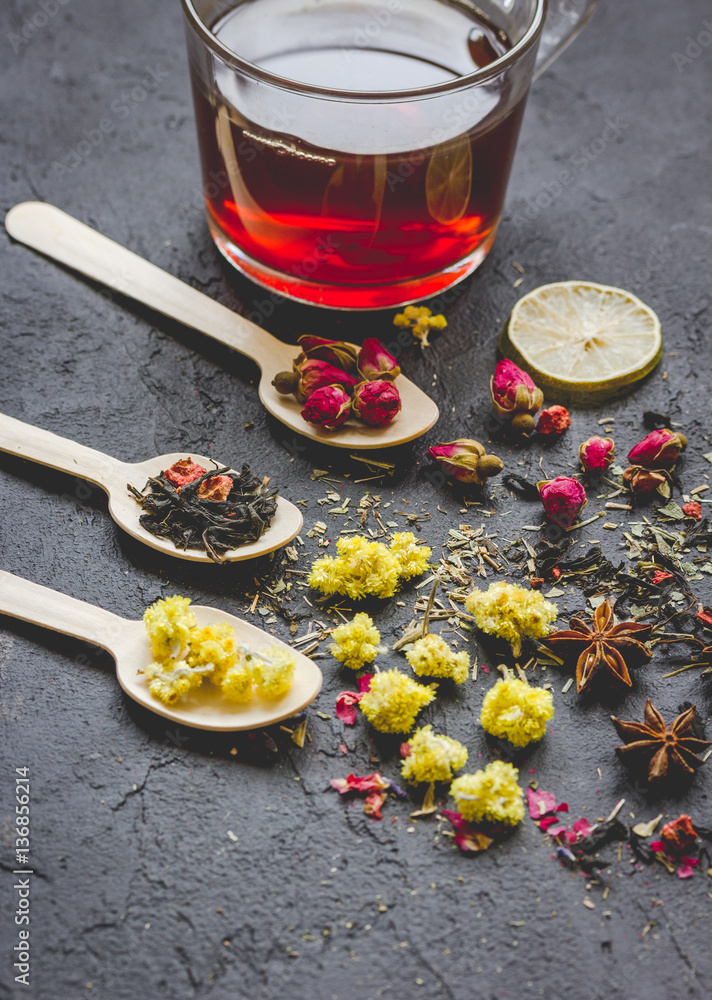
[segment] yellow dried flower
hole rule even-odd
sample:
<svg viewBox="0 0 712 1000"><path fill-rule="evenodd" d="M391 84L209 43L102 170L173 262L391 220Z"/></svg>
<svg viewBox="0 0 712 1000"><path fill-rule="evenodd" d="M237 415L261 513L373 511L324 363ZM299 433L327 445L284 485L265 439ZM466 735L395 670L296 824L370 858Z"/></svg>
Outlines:
<svg viewBox="0 0 712 1000"><path fill-rule="evenodd" d="M514 746L523 747L534 741L539 740L546 734L546 724L554 715L553 697L550 691L541 688L533 687L523 680L513 678L498 681L487 693L484 699L481 712L481 722L485 730L492 735L509 740Z"/></svg>
<svg viewBox="0 0 712 1000"><path fill-rule="evenodd" d="M198 623L193 612L189 609L190 599L176 595L165 599L159 599L146 610L143 617L149 637L153 656L159 663L171 659L178 660L185 651L192 629L196 628Z"/></svg>
<svg viewBox="0 0 712 1000"><path fill-rule="evenodd" d="M264 698L272 700L282 697L291 687L296 666L296 658L292 652L274 644L263 650L249 652L249 663L252 668L256 692Z"/></svg>
<svg viewBox="0 0 712 1000"><path fill-rule="evenodd" d="M193 667L200 666L209 666L214 668L210 678L214 683L219 684L226 673L236 664L238 657L238 649L234 629L228 622L219 622L199 629L192 630L189 637L189 651L186 657L188 664Z"/></svg>
<svg viewBox="0 0 712 1000"><path fill-rule="evenodd" d="M405 307L404 311L396 315L393 320L394 325L398 327L411 327L413 335L421 344L421 348L429 347L428 336L431 329L444 329L448 323L442 314L433 315L431 310L427 307L410 305Z"/></svg>
<svg viewBox="0 0 712 1000"><path fill-rule="evenodd" d="M236 663L227 669L220 683L220 688L226 698L230 701L243 704L249 702L253 696L253 675L243 656Z"/></svg>
<svg viewBox="0 0 712 1000"><path fill-rule="evenodd" d="M401 579L407 579L423 571L431 550L423 548L427 555L423 558L413 551L415 540L411 533L402 533L412 539L411 547L403 538L398 543L395 552L382 543L373 541L359 534L337 540L337 557L324 556L314 561L308 580L309 585L329 596L338 594L357 600L370 596L386 598L393 596ZM422 570L417 568L423 562Z"/></svg>
<svg viewBox="0 0 712 1000"><path fill-rule="evenodd" d="M252 650L237 642L234 628L227 622L219 622L201 628L189 607L190 599L176 596L155 602L143 615L156 661L142 671L148 681L151 694L167 704L172 704L208 677L229 700L240 703L248 702L255 692L264 698L275 699L282 697L291 687L297 660L291 651L275 645L262 650Z"/></svg>
<svg viewBox="0 0 712 1000"><path fill-rule="evenodd" d="M427 725L417 730L409 740L410 752L403 762L401 772L406 780L413 783L422 782L447 781L453 778L453 772L464 766L468 758L468 752L465 746L456 740L443 735L433 733L432 725Z"/></svg>
<svg viewBox="0 0 712 1000"><path fill-rule="evenodd" d="M347 667L354 670L360 670L367 664L373 661L380 652L386 652L385 648L380 646L380 634L369 614L357 613L352 621L344 623L333 630L332 635L333 643L329 646L329 650L336 659Z"/></svg>
<svg viewBox="0 0 712 1000"><path fill-rule="evenodd" d="M212 667L192 667L183 659L169 664L155 662L150 664L143 672L149 683L149 692L156 698L166 704L173 704L192 689L200 686L205 675L212 672Z"/></svg>
<svg viewBox="0 0 712 1000"><path fill-rule="evenodd" d="M458 683L464 683L468 677L470 666L470 658L466 651L455 653L443 638L431 633L423 638L416 640L411 649L406 652L406 659L418 676L443 677L450 677Z"/></svg>
<svg viewBox="0 0 712 1000"><path fill-rule="evenodd" d="M402 579L408 580L423 573L426 569L432 552L430 548L424 545L418 545L415 536L410 532L398 532L393 535L393 539L390 546L390 550L397 559L399 566L399 574Z"/></svg>
<svg viewBox="0 0 712 1000"><path fill-rule="evenodd" d="M519 772L513 765L499 761L495 761L482 770L455 778L450 787L450 791L463 818L475 821L486 821L516 825L525 817L523 793L517 782Z"/></svg>
<svg viewBox="0 0 712 1000"><path fill-rule="evenodd" d="M511 644L515 658L521 654L522 640L526 638L541 638L549 633L549 623L555 620L558 614L558 607L553 603L548 601L537 591L500 581L490 585L487 591L474 590L465 600L466 609L473 615L478 627L486 633L496 635L506 640Z"/></svg>
<svg viewBox="0 0 712 1000"><path fill-rule="evenodd" d="M363 695L360 702L360 707L366 717L376 729L382 732L407 733L413 726L418 712L435 698L436 685L425 686L417 683L396 669L375 674L371 681L370 690Z"/></svg>

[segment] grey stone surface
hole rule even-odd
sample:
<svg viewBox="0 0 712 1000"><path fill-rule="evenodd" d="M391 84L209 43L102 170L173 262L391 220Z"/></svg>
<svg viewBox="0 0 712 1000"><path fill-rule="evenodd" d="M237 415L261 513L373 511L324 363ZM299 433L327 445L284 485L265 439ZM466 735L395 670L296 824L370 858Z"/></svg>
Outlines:
<svg viewBox="0 0 712 1000"><path fill-rule="evenodd" d="M398 747L335 720L334 697L350 680L324 656L324 691L309 712L310 742L301 750L276 729L276 752L261 737L211 737L168 726L121 695L109 656L79 642L4 618L0 642L3 745L0 997L32 1000L239 998L437 1000L704 998L711 994L710 881L702 871L687 882L613 858L608 899L562 868L528 818L505 844L477 857L462 856L430 821L409 822L410 803L389 802L378 824L328 789L329 778L375 768L397 779ZM259 406L253 366L205 338L125 302L0 236L2 266L0 400L3 411L129 460L182 448L249 463L294 501L305 500L306 529L321 517L325 485L309 478L313 468L329 469L352 500L371 486L397 509L434 510L422 533L438 552L448 530L463 521L460 496L427 480L425 446L463 434L483 438L496 336L519 295L543 282L581 277L630 288L658 311L665 331L665 359L650 381L625 400L605 407L623 455L641 434L643 409L669 411L691 438L682 478L688 489L703 481L709 444L710 42L686 51L710 14L701 2L602 3L589 28L532 90L499 240L482 269L446 302L448 329L427 352L405 351L404 368L441 405L442 421L426 440L383 457L397 461L396 474L380 484L353 485L366 474L344 455L289 440ZM265 318L264 293L226 274L203 222L195 138L178 1L104 3L15 1L0 13L2 59L2 207L33 198L50 201L288 340L305 331L391 337L391 313L356 318L282 304ZM0 530L3 568L134 618L159 595L179 592L244 616L251 606L256 582L282 575L282 557L246 566L198 568L159 556L119 532L101 491L31 464L0 455ZM605 815L622 796L625 816L650 818L659 806L630 784L614 756L609 704L580 704L554 675L556 719L543 745L533 750L523 772L569 803L571 817ZM13 768L30 767L32 791L31 987L13 983ZM688 698L709 718L711 688L693 671L665 680L669 656L662 650L618 710L638 715L650 693L667 715ZM472 765L492 758L476 719L489 676L437 701L422 717L468 744ZM550 449L498 447L509 467L532 478L570 471L579 441L599 430L600 411L577 411L567 437ZM494 485L488 526L512 538L540 512ZM686 811L710 826L708 767L684 796L658 803L667 817ZM303 629L314 615L296 586L271 627L283 638L292 619ZM410 618L413 590L405 589L405 607L376 608L378 626L390 642ZM619 534L593 525L580 532L619 557ZM113 126L98 146L76 148L105 119ZM56 11L25 39L22 23L44 9ZM317 553L316 542L305 538L300 569ZM582 599L570 588L561 610L574 611ZM558 194L553 186L563 169L574 175ZM518 289L513 259L526 269Z"/></svg>

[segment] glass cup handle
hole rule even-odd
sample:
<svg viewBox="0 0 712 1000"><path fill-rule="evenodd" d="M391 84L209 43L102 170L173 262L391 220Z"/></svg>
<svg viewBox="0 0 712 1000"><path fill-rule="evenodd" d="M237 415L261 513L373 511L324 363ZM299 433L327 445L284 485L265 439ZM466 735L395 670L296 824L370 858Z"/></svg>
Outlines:
<svg viewBox="0 0 712 1000"><path fill-rule="evenodd" d="M597 5L597 0L549 0L547 13L540 41L533 79L535 79L550 66L559 55L577 36L590 19Z"/></svg>

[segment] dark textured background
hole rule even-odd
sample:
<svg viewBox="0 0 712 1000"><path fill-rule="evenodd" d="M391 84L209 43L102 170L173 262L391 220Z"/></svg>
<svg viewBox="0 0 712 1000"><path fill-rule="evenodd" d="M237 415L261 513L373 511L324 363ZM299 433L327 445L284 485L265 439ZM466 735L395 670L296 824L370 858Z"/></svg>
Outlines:
<svg viewBox="0 0 712 1000"><path fill-rule="evenodd" d="M11 984L11 873L2 873L1 996L41 1000L256 997L301 1000L538 998L587 1000L710 996L710 880L701 872L685 883L657 868L635 871L625 857L611 866L609 899L560 867L528 818L506 844L480 856L462 856L430 821L408 822L411 804L389 802L379 824L328 790L329 777L374 769L398 776L391 744L316 716L316 708L333 715L335 694L350 682L326 656L324 691L308 714L312 742L300 750L277 730L277 753L257 739L204 736L171 728L121 695L109 657L82 643L5 619L0 641L4 762L0 784L4 866L12 867L13 767L29 765L32 784L32 986ZM621 455L642 435L642 410L668 410L691 437L681 474L688 490L702 481L709 445L709 156L710 38L676 65L710 13L700 0L604 3L583 35L536 85L529 104L500 237L484 267L446 305L449 328L422 357L416 348L404 355L405 370L440 403L442 422L424 441L389 455L399 470L377 490L398 509L442 506L451 512L424 523L423 535L438 552L448 529L463 521L460 499L427 481L424 447L462 434L483 437L497 331L518 296L541 283L580 276L629 288L658 310L666 338L664 362L644 387L617 405L608 405ZM32 0L14 1L2 10L2 207L33 198L50 201L287 339L309 330L391 336L391 313L352 319L284 304L265 319L264 293L228 278L202 221L197 155L178 1L66 2L28 41L16 42L24 20L43 8ZM127 460L180 449L214 454L270 474L290 500L308 499L305 530L326 513L314 503L326 487L309 479L313 469L331 467L353 501L368 487L346 482L369 474L343 455L290 442L258 404L252 365L193 332L100 293L91 285L1 236L2 410ZM280 573L280 562L198 570L148 551L114 527L102 492L34 465L0 455L2 567L135 619L159 595L176 592L245 615L259 577ZM571 817L604 815L625 795L624 817L650 818L659 808L628 782L614 755L608 704L581 706L554 673L556 715L552 730L524 768L571 805ZM687 697L710 716L710 686L694 671L663 681L667 660L661 652L618 710L636 717L650 693L668 715ZM481 674L476 686L438 700L422 717L468 744L472 763L492 757L475 719L491 677ZM596 412L575 412L573 428L551 449L497 450L517 472L570 472L579 441L599 430ZM541 514L496 485L488 528L512 539ZM686 811L710 825L708 766L683 798L658 804L667 816ZM297 589L272 627L285 638L290 615L305 629L310 611ZM107 116L116 129L78 163L72 149ZM391 642L411 616L409 606L378 610L378 624ZM123 94L140 84L150 67L161 81L125 114ZM581 531L619 558L619 536L595 524ZM554 197L541 197L564 168L575 178ZM611 118L621 134L594 155ZM514 259L525 268L525 282L516 290ZM581 605L571 587L561 610ZM299 568L318 550L308 539Z"/></svg>

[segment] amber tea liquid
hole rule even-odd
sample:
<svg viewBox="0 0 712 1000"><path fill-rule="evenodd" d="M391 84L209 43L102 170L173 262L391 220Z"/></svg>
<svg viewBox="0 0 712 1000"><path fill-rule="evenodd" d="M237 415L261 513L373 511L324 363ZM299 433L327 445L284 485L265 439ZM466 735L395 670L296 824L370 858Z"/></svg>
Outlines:
<svg viewBox="0 0 712 1000"><path fill-rule="evenodd" d="M420 145L411 141L421 109L418 101L389 109L399 126L385 129L356 120L352 106L338 100L321 100L313 118L313 137L290 133L290 104L273 100L250 119L242 110L241 95L226 75L210 93L193 85L209 222L219 248L253 279L291 297L337 307L382 307L435 294L472 270L479 251L483 258L496 233L527 94L501 115L487 107L487 94L453 95L442 118L427 134L430 141ZM348 91L414 90L456 78L493 62L510 48L505 33L467 11L461 15L462 38L457 60L450 40L439 49L436 29L427 54L383 50L369 44L368 23L348 36L355 44L328 45L318 31L307 32L308 44L297 43L288 17L249 24L250 5L239 5L212 26L213 34L228 47L273 73L304 83ZM244 52L244 40L251 33L257 38L254 54ZM433 17L443 7L432 0ZM259 53L268 38L269 53Z"/></svg>

